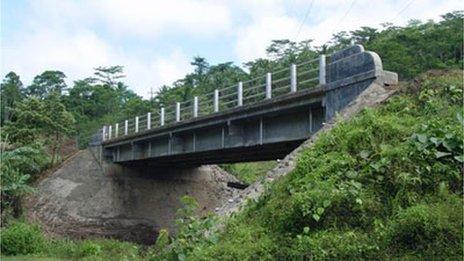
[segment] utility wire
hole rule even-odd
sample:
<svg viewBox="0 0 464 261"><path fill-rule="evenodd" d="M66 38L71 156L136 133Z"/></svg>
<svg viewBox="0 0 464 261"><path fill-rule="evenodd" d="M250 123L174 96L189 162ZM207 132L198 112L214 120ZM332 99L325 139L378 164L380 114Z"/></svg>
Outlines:
<svg viewBox="0 0 464 261"><path fill-rule="evenodd" d="M304 16L303 20L302 20L298 29L297 34L295 38L296 39L297 39L301 31L302 27L306 20L308 16L312 9L313 5L315 1L316 0L312 0L310 3L310 4Z"/></svg>
<svg viewBox="0 0 464 261"><path fill-rule="evenodd" d="M414 0L410 0L397 14L392 20L392 22L396 20L410 5L414 2Z"/></svg>
<svg viewBox="0 0 464 261"><path fill-rule="evenodd" d="M352 9L356 1L357 0L353 0L347 10L344 14L340 19L337 24L336 23L331 31L330 35L332 36L334 33L337 27L337 25L339 25L345 20L349 13Z"/></svg>
<svg viewBox="0 0 464 261"><path fill-rule="evenodd" d="M339 21L338 24L341 24L348 15L349 13L352 9L356 0L353 0L350 5L349 7L345 13Z"/></svg>

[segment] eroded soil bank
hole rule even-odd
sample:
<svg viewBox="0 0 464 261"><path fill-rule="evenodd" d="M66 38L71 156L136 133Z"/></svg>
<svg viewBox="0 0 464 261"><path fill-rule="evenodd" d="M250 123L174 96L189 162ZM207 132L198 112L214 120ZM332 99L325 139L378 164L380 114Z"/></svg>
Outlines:
<svg viewBox="0 0 464 261"><path fill-rule="evenodd" d="M162 227L174 232L174 222L177 209L181 207L180 198L184 195L192 196L198 201L201 213L207 213L222 205L236 193L234 189L227 187L227 182L237 181L234 177L215 165L178 169L131 169L99 161L90 150L82 150L69 159L56 171L41 181L37 187L37 193L28 200L28 218L40 222L47 233L54 235L69 236L75 238L102 237L108 237L148 244L153 243L159 231Z"/></svg>

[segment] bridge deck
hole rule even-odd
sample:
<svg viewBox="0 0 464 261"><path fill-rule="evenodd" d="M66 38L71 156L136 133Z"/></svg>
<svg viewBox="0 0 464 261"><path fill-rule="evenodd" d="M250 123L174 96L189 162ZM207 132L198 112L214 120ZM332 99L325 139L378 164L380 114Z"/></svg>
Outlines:
<svg viewBox="0 0 464 261"><path fill-rule="evenodd" d="M321 127L324 119L324 110L322 106L324 94L323 85L318 87L294 93L290 93L271 100L265 100L259 103L236 108L230 110L192 119L156 129L148 130L103 142L103 146L107 149L112 149L112 157L114 162L123 162L138 161L156 158L156 165L179 163L189 164L243 161L252 161L282 158Z"/></svg>

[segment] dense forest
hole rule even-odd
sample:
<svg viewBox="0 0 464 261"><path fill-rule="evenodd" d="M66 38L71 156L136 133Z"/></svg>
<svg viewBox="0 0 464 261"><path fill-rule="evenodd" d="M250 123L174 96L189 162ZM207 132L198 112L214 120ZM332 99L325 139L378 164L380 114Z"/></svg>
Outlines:
<svg viewBox="0 0 464 261"><path fill-rule="evenodd" d="M187 255L197 259L220 256L225 259L241 256L245 259L275 256L279 250L286 257L298 258L298 254L318 248L316 259L378 257L379 249L386 248L383 258L421 254L441 255L447 252L456 257L463 249L453 243L462 244L462 186L462 161L462 70L449 74L422 78L422 90L406 91L383 108L365 112L352 122L339 127L317 144L315 150L304 152L295 173L275 186L275 194L270 195L228 223L225 234L219 234L212 238L205 239L197 232L209 224L193 218L189 225L181 226L179 238L171 242L162 235L155 247L142 255L155 255L155 258L181 260ZM194 57L192 61L193 71L169 86L161 86L151 100L144 99L136 94L125 84L123 66L99 67L87 78L75 81L68 87L64 71L48 70L36 76L30 84L24 84L15 72L8 73L1 84L0 122L1 126L1 189L2 230L14 240L17 232L24 234L32 242L13 247L2 241L2 252L6 254L25 254L52 251L53 246L65 247L69 244L76 248L90 248L89 252L75 252L75 257L95 254L94 246L107 247L109 243L63 243L45 240L37 227L15 221L22 213L21 198L34 190L32 184L44 170L55 167L63 158L63 146L71 140L80 148L84 148L93 134L103 125L146 113L178 101L187 101L198 95L245 80L324 54L328 54L352 44L363 44L366 50L377 52L383 59L384 69L397 72L401 80L409 80L432 69L463 69L463 11L443 14L441 21L425 21L412 20L404 27L386 23L380 28L362 27L357 30L336 33L331 41L321 46L314 46L311 39L304 41L274 40L266 50L267 57L248 62L241 67L229 62L211 65L202 57ZM305 175L310 171L314 173L330 172L337 173L343 168L343 175L326 179L319 175ZM304 184L313 184L338 192L325 194L313 187L300 187ZM409 242L419 241L419 249L413 249ZM134 251L137 247L117 245L122 248ZM408 175L417 172L431 174L427 176ZM244 242L259 241L259 244L248 245ZM362 126L372 126L362 131ZM225 166L233 171L234 166ZM276 209L287 209L277 213Z"/></svg>

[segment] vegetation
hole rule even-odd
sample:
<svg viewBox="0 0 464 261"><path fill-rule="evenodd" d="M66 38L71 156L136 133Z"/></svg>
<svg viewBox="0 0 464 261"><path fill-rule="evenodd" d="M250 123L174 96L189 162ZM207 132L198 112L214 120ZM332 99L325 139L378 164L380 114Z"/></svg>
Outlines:
<svg viewBox="0 0 464 261"><path fill-rule="evenodd" d="M225 164L220 166L229 173L233 175L246 184L250 184L258 180L265 175L268 171L272 169L277 165L277 161L267 161L263 162L253 162L247 163Z"/></svg>
<svg viewBox="0 0 464 261"><path fill-rule="evenodd" d="M6 222L10 216L19 217L22 211L21 206L21 197L33 191L33 189L30 185L30 181L34 180L40 172L49 166L49 158L43 151L41 144L37 143L28 146L24 146L5 151L1 151L0 156L0 177L1 211L2 225Z"/></svg>
<svg viewBox="0 0 464 261"><path fill-rule="evenodd" d="M258 202L250 203L247 209L226 222L225 230L205 235L203 240L192 240L183 253L189 260L284 259L346 259L435 258L461 260L463 251L462 187L464 126L461 103L463 93L462 70L441 75L427 74L417 79L418 84L406 87L402 94L393 98L385 105L376 109L366 109L350 122L339 124L331 131L322 135L313 147L302 152L295 170L283 179L271 185L269 190ZM177 255L172 260L181 260L182 256ZM182 234L172 244L178 244Z"/></svg>
<svg viewBox="0 0 464 261"><path fill-rule="evenodd" d="M462 259L463 129L462 101L463 97L462 71L433 71L418 78L388 103L376 109L367 109L350 122L341 124L321 137L312 149L302 152L295 171L270 186L269 192L238 215L226 221L224 227L218 226L215 217L199 218L194 216L195 202L188 198L182 199L186 207L178 213L179 235L170 238L168 231L162 231L156 244L148 249L129 243L110 240L91 240L79 241L44 237L39 226L15 219L21 216L21 197L34 191L31 183L43 171L61 161L60 148L67 139L76 136L80 147L85 147L90 138L102 125L115 122L180 101L186 101L197 95L288 66L292 63L314 58L323 53L330 53L353 43L363 44L367 49L377 52L383 59L384 68L399 73L401 79L407 79L431 69L462 69L463 29L463 12L444 14L440 22L412 20L405 28L385 24L381 30L366 27L350 32L340 32L327 44L313 48L310 40L297 43L287 40L274 40L267 50L268 57L246 63L249 74L231 62L210 66L204 58L195 57L192 62L195 70L170 86L162 86L151 100L144 100L123 84L124 74L122 66L97 67L93 76L66 85L66 75L61 71L48 70L35 77L30 85L24 86L16 72L8 72L0 87L0 143L1 207L2 214L1 243L2 255L27 255L34 260L40 257L99 259L207 260L212 259L304 259L421 258ZM260 178L276 162L223 165L243 182L250 183Z"/></svg>
<svg viewBox="0 0 464 261"><path fill-rule="evenodd" d="M105 239L75 241L67 239L46 239L39 225L16 221L6 228L2 228L2 238L1 249L3 255L20 255L25 260L36 260L42 257L51 257L64 259L105 260L116 258L116 260L140 260L142 251L140 246L131 243Z"/></svg>

